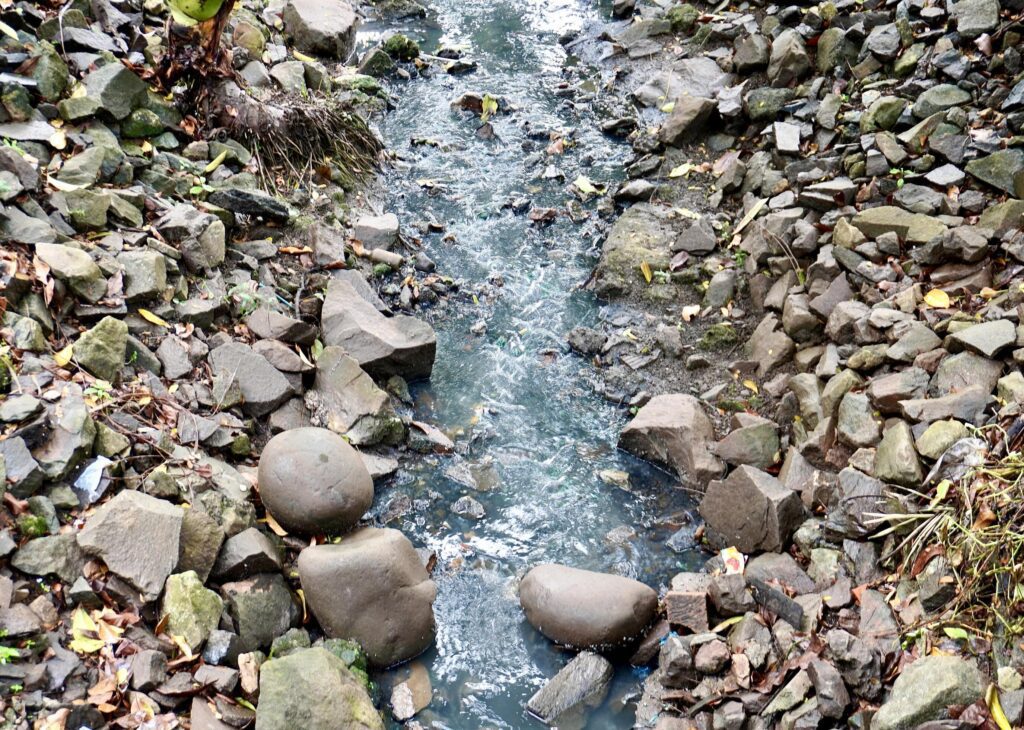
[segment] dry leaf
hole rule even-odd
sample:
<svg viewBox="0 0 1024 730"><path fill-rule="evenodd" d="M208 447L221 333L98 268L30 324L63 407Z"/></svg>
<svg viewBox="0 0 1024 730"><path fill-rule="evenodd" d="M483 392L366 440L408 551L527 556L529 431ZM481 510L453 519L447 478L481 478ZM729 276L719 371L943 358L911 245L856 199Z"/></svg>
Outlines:
<svg viewBox="0 0 1024 730"><path fill-rule="evenodd" d="M950 307L950 297L946 292L940 289L933 289L924 295L924 302L929 306L935 308L946 308Z"/></svg>
<svg viewBox="0 0 1024 730"><path fill-rule="evenodd" d="M71 362L73 355L73 345L69 344L54 355L54 360L58 367L66 367Z"/></svg>
<svg viewBox="0 0 1024 730"><path fill-rule="evenodd" d="M157 326L166 328L170 326L169 323L157 315L146 309L140 308L137 313L147 321Z"/></svg>
<svg viewBox="0 0 1024 730"><path fill-rule="evenodd" d="M647 261L643 261L640 265L640 269L642 273L647 284L649 284L652 282L653 274L650 266Z"/></svg>
<svg viewBox="0 0 1024 730"><path fill-rule="evenodd" d="M681 314L682 318L685 322L689 322L700 313L701 309L700 305L687 305L682 308Z"/></svg>

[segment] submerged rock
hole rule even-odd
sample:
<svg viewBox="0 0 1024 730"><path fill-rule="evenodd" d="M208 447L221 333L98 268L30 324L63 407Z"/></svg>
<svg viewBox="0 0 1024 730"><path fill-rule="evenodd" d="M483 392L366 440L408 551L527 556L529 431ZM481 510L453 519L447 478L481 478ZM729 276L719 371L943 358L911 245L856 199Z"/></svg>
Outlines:
<svg viewBox="0 0 1024 730"><path fill-rule="evenodd" d="M639 638L657 611L657 595L654 590L640 582L620 576L594 572L556 564L546 564L532 568L521 581L519 589L520 601L531 625L551 640L561 644L582 648L603 648L624 646Z"/></svg>
<svg viewBox="0 0 1024 730"><path fill-rule="evenodd" d="M574 658L528 700L527 709L546 724L558 727L583 727L587 712L601 704L607 694L614 671L611 663L600 655L590 652L582 652Z"/></svg>

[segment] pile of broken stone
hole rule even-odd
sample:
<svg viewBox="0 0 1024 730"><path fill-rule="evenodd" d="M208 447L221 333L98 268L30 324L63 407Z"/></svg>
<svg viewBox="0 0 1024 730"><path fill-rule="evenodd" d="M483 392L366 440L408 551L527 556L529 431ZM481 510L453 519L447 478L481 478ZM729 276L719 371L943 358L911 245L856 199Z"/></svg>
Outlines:
<svg viewBox="0 0 1024 730"><path fill-rule="evenodd" d="M972 607L980 631L950 611L959 591L957 556L943 554L940 536L919 546L911 572L885 514L921 512L943 501L950 483L970 485L974 468L1009 451L1024 401L1024 285L1024 61L1024 4L994 0L869 2L792 5L743 4L739 8L643 5L614 39L629 58L647 63L632 89L640 124L609 124L609 130L633 128L628 207L606 240L593 282L599 296L641 303L649 315L625 337L617 325L571 333L570 345L610 372L633 367L635 418L622 433L620 447L673 469L698 495L704 542L718 554L699 572L677 574L664 598L665 616L636 651L638 666L657 656L657 669L647 678L636 724L656 728L859 727L873 728L1015 726L1022 722L1021 650L985 607ZM975 505L997 521L1007 499ZM710 188L705 207L693 205L692 186ZM693 382L690 392L666 392L666 383L679 382ZM1014 615L1012 591L997 610ZM617 3L616 12L631 15L633 3ZM667 382L664 372L689 374Z"/></svg>
<svg viewBox="0 0 1024 730"><path fill-rule="evenodd" d="M328 183L290 185L288 198L268 193L254 150L222 134L199 138L172 98L144 80L162 51L167 12L162 3L94 1L48 8L34 1L4 4L0 58L5 68L0 120L0 492L0 709L5 727L175 728L187 717L193 729L314 727L383 728L366 672L407 660L432 643L434 586L411 542L396 530L357 527L373 500L373 481L397 469L396 448L423 453L448 451L453 444L436 429L412 420L408 381L430 376L436 337L426 322L393 311L378 295L376 283L410 306L448 291L427 260L405 256L394 216L349 213L361 203ZM243 83L252 78L251 93L332 95L339 104L368 104L376 82L339 63L351 55L356 19L346 2L293 1L237 7L223 35ZM324 536L344 534L343 544L325 544ZM305 622L323 628L311 640Z"/></svg>

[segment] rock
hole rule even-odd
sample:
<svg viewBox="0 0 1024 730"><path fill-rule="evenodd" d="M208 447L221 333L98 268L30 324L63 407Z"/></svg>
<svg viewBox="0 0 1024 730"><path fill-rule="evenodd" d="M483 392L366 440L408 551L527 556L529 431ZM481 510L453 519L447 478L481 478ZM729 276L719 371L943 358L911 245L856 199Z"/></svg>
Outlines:
<svg viewBox="0 0 1024 730"><path fill-rule="evenodd" d="M399 221L397 216L391 212L380 216L364 215L357 219L353 227L353 237L363 243L365 249L375 249L380 248L391 252L399 240Z"/></svg>
<svg viewBox="0 0 1024 730"><path fill-rule="evenodd" d="M711 452L711 447L714 441L714 428L697 399L690 395L670 394L653 397L639 412L620 434L619 447L635 455L673 467L682 478L691 478L699 485L722 475L725 469L723 462Z"/></svg>
<svg viewBox="0 0 1024 730"><path fill-rule="evenodd" d="M135 491L122 491L101 507L87 520L84 528L77 536L78 543L85 552L103 560L110 571L124 579L140 591L144 601L153 601L159 596L178 559L179 541L183 516L182 509L163 500Z"/></svg>
<svg viewBox="0 0 1024 730"><path fill-rule="evenodd" d="M873 28L865 41L864 47L884 61L892 61L897 57L901 44L900 32L894 23L879 25Z"/></svg>
<svg viewBox="0 0 1024 730"><path fill-rule="evenodd" d="M299 612L291 592L279 573L257 575L249 579L224 584L221 589L228 613L235 623L238 636L238 651L242 653L269 647L274 639L287 631L299 617Z"/></svg>
<svg viewBox="0 0 1024 730"><path fill-rule="evenodd" d="M132 655L130 664L131 676L131 688L140 691L149 691L154 689L165 681L167 677L167 657L161 651L153 649L144 649Z"/></svg>
<svg viewBox="0 0 1024 730"><path fill-rule="evenodd" d="M952 6L951 13L956 20L958 33L965 38L972 39L996 29L999 23L1000 3L996 0L961 0Z"/></svg>
<svg viewBox="0 0 1024 730"><path fill-rule="evenodd" d="M34 495L42 485L45 475L39 464L32 454L22 437L13 436L0 441L0 463L4 465L5 476L4 485L15 497L23 499Z"/></svg>
<svg viewBox="0 0 1024 730"><path fill-rule="evenodd" d="M155 227L168 242L178 247L187 268L194 272L201 272L206 269L217 267L224 262L226 230L222 221L212 214L201 212L191 205L181 204L173 207L154 223Z"/></svg>
<svg viewBox="0 0 1024 730"><path fill-rule="evenodd" d="M300 650L264 663L259 670L259 702L256 713L255 730L290 730L299 726L310 730L333 730L337 728L356 730L384 730L384 724L363 685L341 659L321 646Z"/></svg>
<svg viewBox="0 0 1024 730"><path fill-rule="evenodd" d="M863 393L848 392L842 399L839 406L837 425L837 435L841 441L856 448L875 446L881 436L881 423L875 418L872 407L867 395Z"/></svg>
<svg viewBox="0 0 1024 730"><path fill-rule="evenodd" d="M951 340L960 346L988 358L992 358L1016 342L1016 328L1011 321L1003 319L986 322L970 326L951 335Z"/></svg>
<svg viewBox="0 0 1024 730"><path fill-rule="evenodd" d="M82 334L73 346L74 359L82 367L96 377L109 382L114 382L124 363L127 347L128 325L123 321L107 315L96 325Z"/></svg>
<svg viewBox="0 0 1024 730"><path fill-rule="evenodd" d="M711 99L686 96L681 96L674 101L674 108L662 125L658 133L659 140L666 145L677 146L701 133L716 107L716 103Z"/></svg>
<svg viewBox="0 0 1024 730"><path fill-rule="evenodd" d="M50 269L54 277L67 283L68 287L78 296L92 304L106 296L107 283L100 269L88 253L80 249L67 245L51 243L36 243L35 253Z"/></svg>
<svg viewBox="0 0 1024 730"><path fill-rule="evenodd" d="M657 594L643 583L620 576L593 572L556 564L546 564L533 567L521 581L519 588L520 602L530 624L548 638L560 644L581 648L603 648L624 646L641 637L643 631L653 619L657 608Z"/></svg>
<svg viewBox="0 0 1024 730"><path fill-rule="evenodd" d="M286 94L301 95L308 94L305 78L305 65L299 61L287 61L275 65L268 73ZM231 209L235 212L245 212L240 210L236 211Z"/></svg>
<svg viewBox="0 0 1024 730"><path fill-rule="evenodd" d="M786 29L781 32L772 43L771 51L767 74L772 86L777 87L785 87L796 81L800 80L811 68L810 60L803 39L798 32L792 29Z"/></svg>
<svg viewBox="0 0 1024 730"><path fill-rule="evenodd" d="M225 537L224 531L213 518L200 509L189 509L184 511L180 540L180 553L175 572L181 573L192 571L196 573L202 582L206 581L217 559L219 551Z"/></svg>
<svg viewBox="0 0 1024 730"><path fill-rule="evenodd" d="M118 61L108 63L84 77L83 82L88 94L88 98L96 104L98 109L104 111L117 120L123 119L145 101L148 87L136 74Z"/></svg>
<svg viewBox="0 0 1024 730"><path fill-rule="evenodd" d="M527 701L527 709L544 723L556 727L582 727L588 711L599 706L603 701L608 691L614 671L610 662L597 654L585 651L576 656Z"/></svg>
<svg viewBox="0 0 1024 730"><path fill-rule="evenodd" d="M409 667L409 676L393 688L390 700L393 715L396 720L403 721L411 718L430 704L432 697L432 690L429 672L421 662L412 662Z"/></svg>
<svg viewBox="0 0 1024 730"><path fill-rule="evenodd" d="M772 421L748 414L738 414L733 420L733 430L713 447L714 453L730 465L746 464L761 469L769 468L775 463L780 447L777 425Z"/></svg>
<svg viewBox="0 0 1024 730"><path fill-rule="evenodd" d="M880 206L860 211L854 216L852 224L867 236L873 238L888 232L895 232L900 238L912 243L926 243L934 237L946 232L946 226L940 221L928 216L911 213L895 206Z"/></svg>
<svg viewBox="0 0 1024 730"><path fill-rule="evenodd" d="M322 310L323 341L325 345L342 347L348 355L356 360L361 368L373 377L382 378L398 375L408 380L430 377L436 350L436 337L432 328L421 320L403 315L387 318L366 301L348 281L335 279L330 282Z"/></svg>
<svg viewBox="0 0 1024 730"><path fill-rule="evenodd" d="M918 659L905 667L893 685L889 698L879 709L872 720L871 726L873 730L904 730L942 717L942 711L953 705L971 705L982 697L985 685L982 675L974 664L955 656L932 655Z"/></svg>
<svg viewBox="0 0 1024 730"><path fill-rule="evenodd" d="M208 199L210 203L233 213L262 218L266 220L287 223L291 216L291 211L287 205L275 197L258 191L239 188L225 187L212 192ZM338 4L346 4L341 0L337 0ZM303 65L299 63L299 69L301 73Z"/></svg>
<svg viewBox="0 0 1024 730"><path fill-rule="evenodd" d="M832 664L824 660L818 658L812 660L807 669L808 675L811 680L818 703L819 710L824 717L837 719L843 717L844 713L850 702L850 697L841 675Z"/></svg>
<svg viewBox="0 0 1024 730"><path fill-rule="evenodd" d="M1019 197L1024 197L1024 150L1017 147L998 151L983 157L972 160L966 164L965 168L967 172L982 181L1006 193Z"/></svg>
<svg viewBox="0 0 1024 730"><path fill-rule="evenodd" d="M373 502L373 482L358 453L340 436L327 429L308 427L282 432L270 440L262 452L259 463L259 485L261 497L266 507L279 523L287 529L307 534L320 532L339 533L352 529Z"/></svg>
<svg viewBox="0 0 1024 730"><path fill-rule="evenodd" d="M213 569L213 574L220 580L237 580L246 578L259 573L270 573L280 571L282 567L281 556L270 538L256 527L250 527L225 541Z"/></svg>
<svg viewBox="0 0 1024 730"><path fill-rule="evenodd" d="M941 112L953 107L969 104L973 98L969 92L951 84L937 84L919 95L913 105L913 115L919 119L924 119L936 113Z"/></svg>
<svg viewBox="0 0 1024 730"><path fill-rule="evenodd" d="M246 412L255 416L267 415L288 400L294 393L288 380L263 357L241 342L228 342L210 351L209 361L215 373L227 373L238 382L243 398L243 407Z"/></svg>
<svg viewBox="0 0 1024 730"><path fill-rule="evenodd" d="M171 634L181 636L193 651L199 649L219 623L224 602L216 593L204 587L201 579L192 571L169 576L166 582L161 614L166 630Z"/></svg>
<svg viewBox="0 0 1024 730"><path fill-rule="evenodd" d="M400 441L404 434L403 424L395 414L389 398L359 366L358 361L347 355L343 347L326 347L317 361L317 371L314 387L305 394L305 401L314 423L346 436L351 443L362 446L384 443L394 444Z"/></svg>
<svg viewBox="0 0 1024 730"><path fill-rule="evenodd" d="M282 14L286 32L291 37L296 48L305 53L324 55L344 61L348 60L354 50L355 38L358 20L351 5L343 0L289 0Z"/></svg>
<svg viewBox="0 0 1024 730"><path fill-rule="evenodd" d="M770 59L771 45L763 35L757 34L751 34L735 41L734 62L737 73L744 75L756 70L766 67Z"/></svg>
<svg viewBox="0 0 1024 730"><path fill-rule="evenodd" d="M124 279L124 291L126 302L136 302L156 298L163 293L167 286L166 260L162 254L154 251L140 251L123 251L117 258L118 263L123 267Z"/></svg>
<svg viewBox="0 0 1024 730"><path fill-rule="evenodd" d="M246 318L246 324L253 333L264 340L274 340L287 343L294 343L306 346L312 345L317 336L317 331L314 326L302 321L280 313L262 306Z"/></svg>
<svg viewBox="0 0 1024 730"><path fill-rule="evenodd" d="M914 446L914 440L910 427L905 421L899 420L885 430L876 452L874 468L874 476L882 481L910 488L920 488L924 475L921 464Z"/></svg>
<svg viewBox="0 0 1024 730"><path fill-rule="evenodd" d="M355 531L336 544L313 545L300 552L297 565L308 605L324 630L331 637L351 639L358 642L373 666L386 667L409 660L424 651L434 640L434 622L432 605L437 590L409 540L397 530L367 527Z"/></svg>
<svg viewBox="0 0 1024 730"><path fill-rule="evenodd" d="M775 477L748 466L740 466L723 481L711 481L698 509L708 528L708 539L716 547L734 546L742 552L779 551L785 549L791 535L805 515L799 493L785 488Z"/></svg>
<svg viewBox="0 0 1024 730"><path fill-rule="evenodd" d="M66 583L71 584L82 575L82 571L86 558L73 534L61 534L61 535L37 537L23 544L11 559L11 566L27 574L43 577L55 575Z"/></svg>

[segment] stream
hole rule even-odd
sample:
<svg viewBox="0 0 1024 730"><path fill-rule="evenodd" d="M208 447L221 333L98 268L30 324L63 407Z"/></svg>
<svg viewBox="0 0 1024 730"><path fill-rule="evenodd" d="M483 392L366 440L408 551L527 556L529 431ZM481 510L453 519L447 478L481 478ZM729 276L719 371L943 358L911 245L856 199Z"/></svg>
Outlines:
<svg viewBox="0 0 1024 730"><path fill-rule="evenodd" d="M397 214L406 233L417 234L412 225L433 216L446 231L423 236L423 250L445 274L464 282L462 295L425 313L437 330L438 354L431 382L413 385L417 419L437 425L457 442L456 455L427 457L377 491L377 516L403 501L412 507L388 523L437 553L436 645L419 660L428 668L434 691L433 703L416 717L426 728L540 728L524 709L528 698L572 657L527 625L515 593L518 580L530 566L549 561L631 576L659 589L679 570L696 567L702 559L698 552L674 552L666 543L679 529L689 530L693 506L674 477L616 450L616 439L629 414L594 391L589 363L567 352L564 336L573 327L624 316L621 308L603 305L580 288L594 266L601 239L595 200L579 205L569 187L581 173L599 185L620 180L629 145L601 134L593 107L604 91L612 67L589 69L566 52L559 38L570 31L592 32L610 17L610 10L572 0L430 0L428 18L363 26L360 41L366 47L391 30L406 33L431 54L440 46L457 47L480 66L475 73L454 76L442 72L391 82L398 107L380 121L385 140L400 159L385 176L383 209ZM642 672L619 660L610 696L587 725L596 728L631 728ZM494 139L478 137L479 116L450 107L465 92L489 93L505 98L515 109L493 117ZM528 198L534 207L564 209L572 202L587 219L575 224L565 215L542 227L505 206L515 198ZM487 514L479 521L456 515L450 505L466 494L481 502ZM545 154L553 131L566 139L564 154ZM587 101L569 92L581 84L595 98Z"/></svg>

